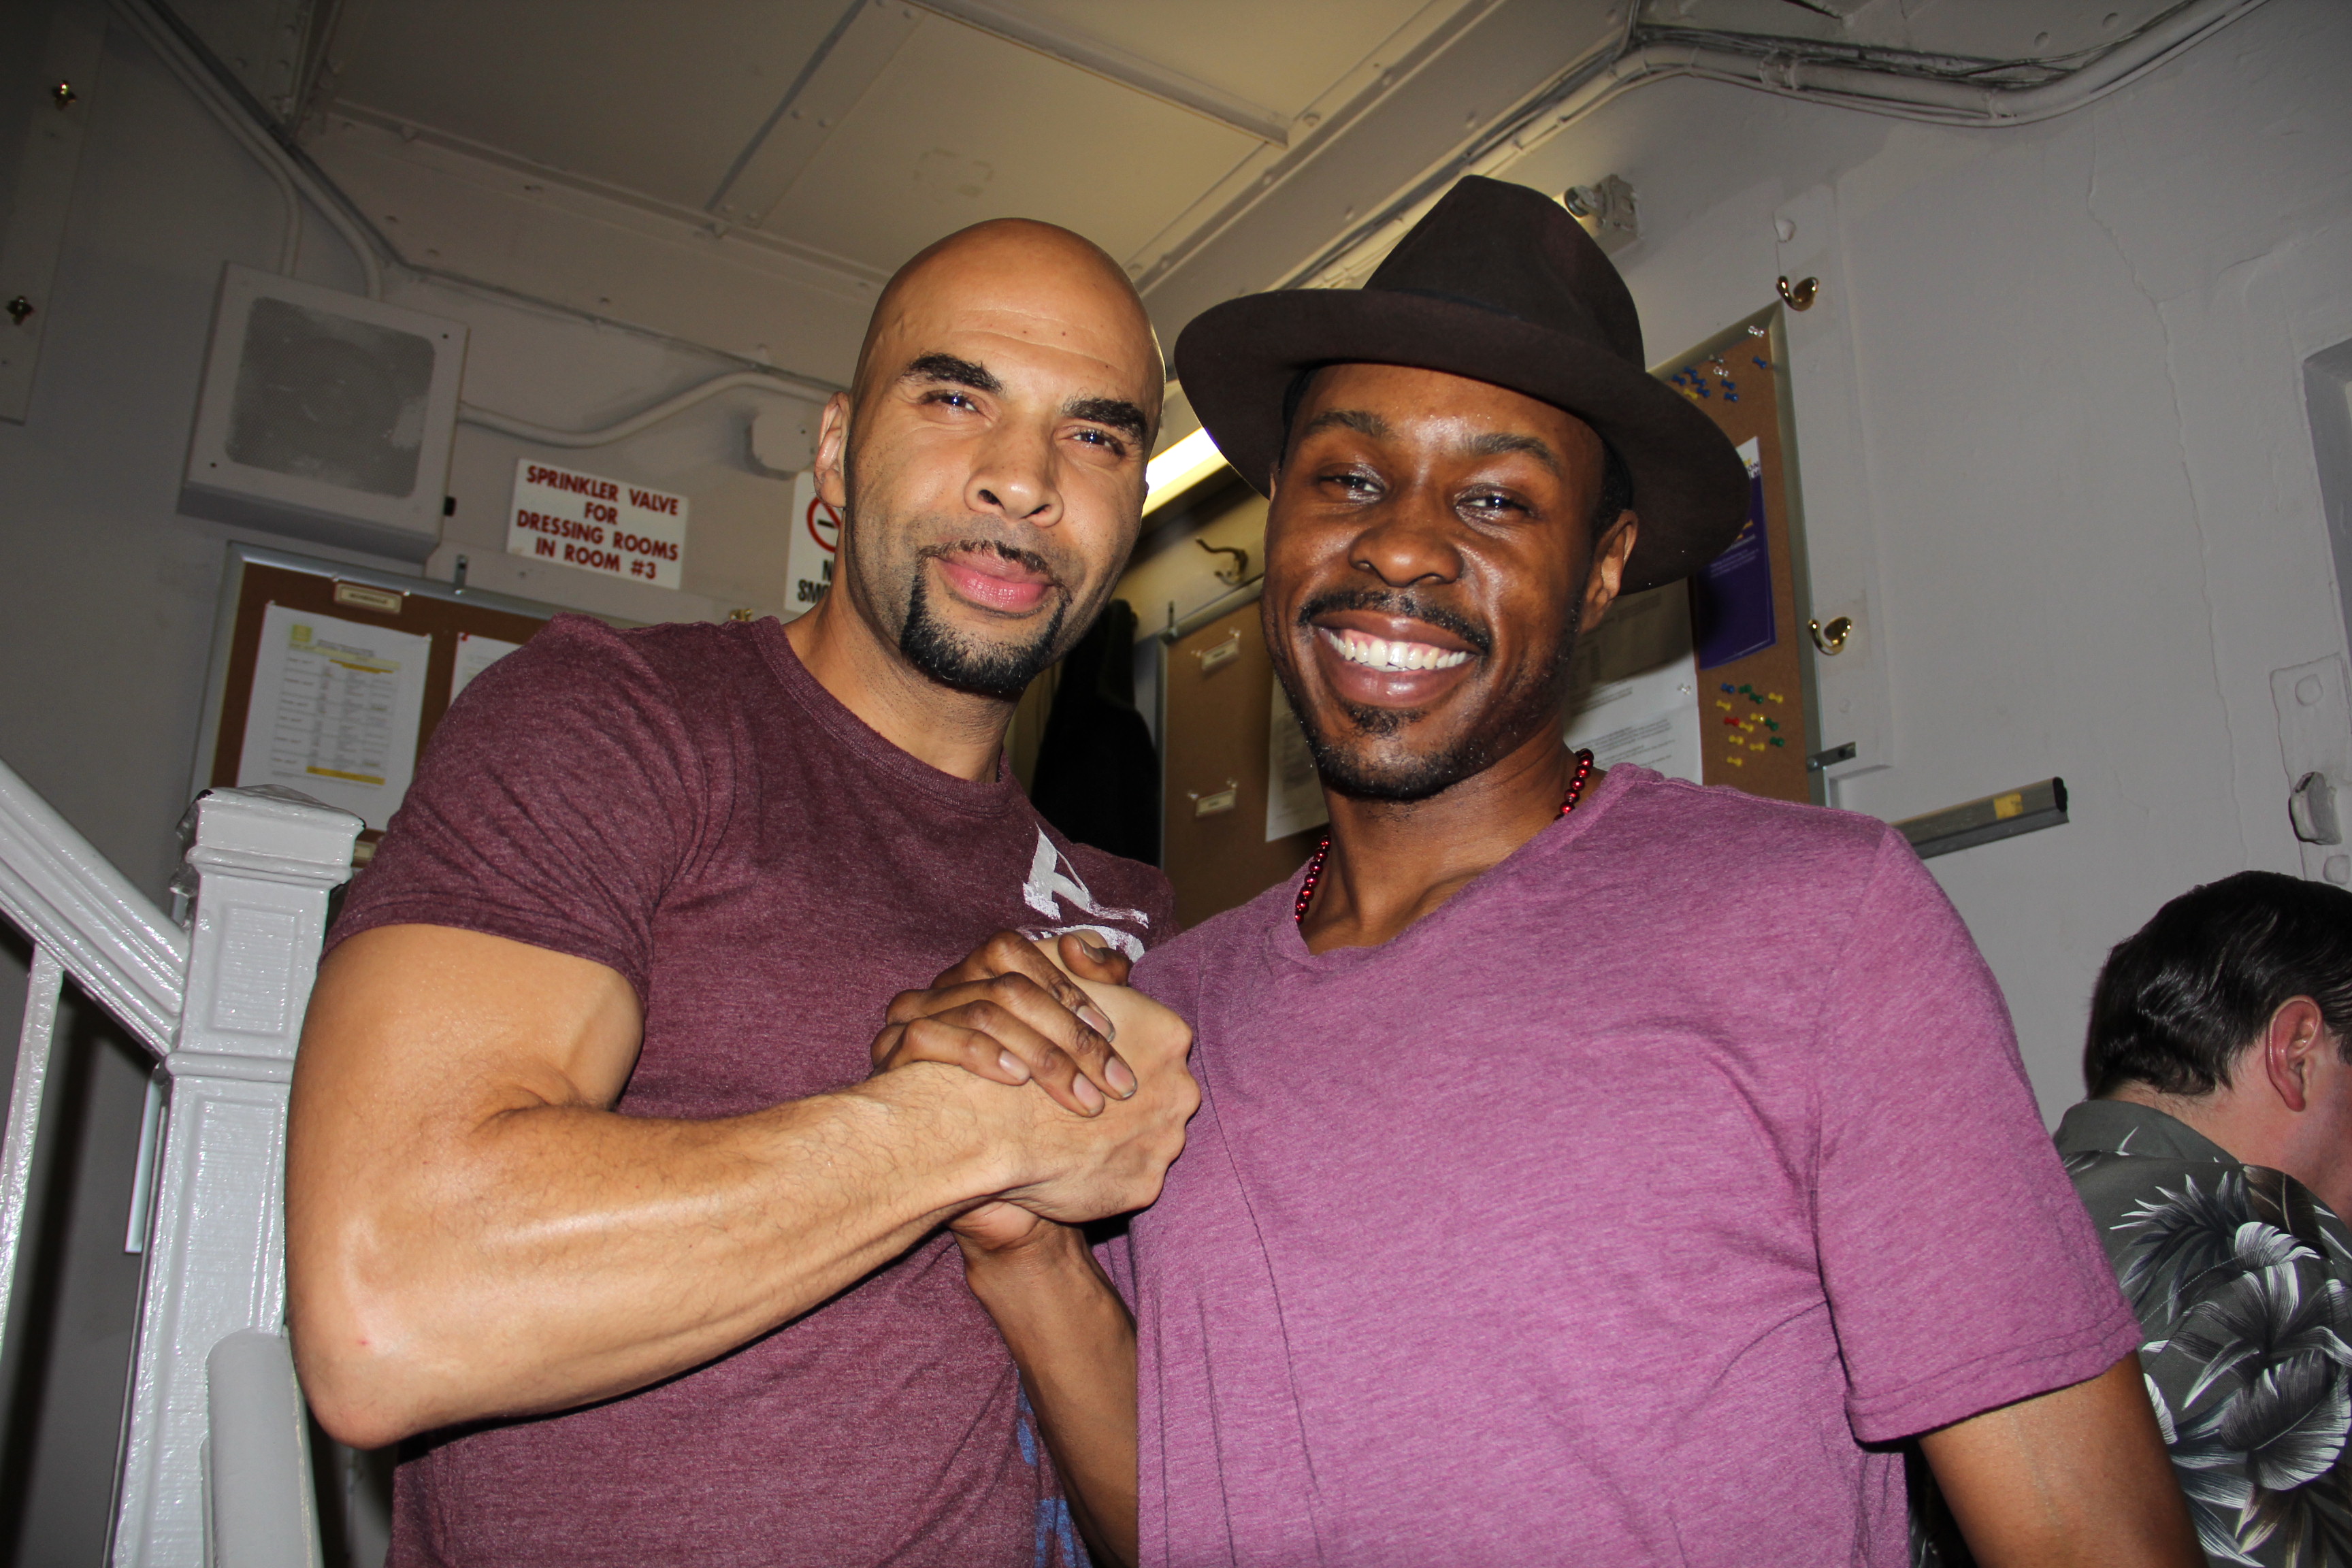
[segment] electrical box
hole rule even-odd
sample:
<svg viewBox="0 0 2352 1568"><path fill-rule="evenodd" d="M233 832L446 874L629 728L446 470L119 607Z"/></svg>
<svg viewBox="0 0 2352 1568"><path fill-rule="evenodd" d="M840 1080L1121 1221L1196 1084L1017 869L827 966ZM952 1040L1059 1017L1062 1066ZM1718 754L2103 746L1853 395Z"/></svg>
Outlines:
<svg viewBox="0 0 2352 1568"><path fill-rule="evenodd" d="M754 468L777 478L788 478L808 469L813 462L819 416L803 405L763 406L756 415L750 428L750 453Z"/></svg>
<svg viewBox="0 0 2352 1568"><path fill-rule="evenodd" d="M421 563L438 544L467 328L457 322L231 264L225 268L180 501L183 511Z"/></svg>

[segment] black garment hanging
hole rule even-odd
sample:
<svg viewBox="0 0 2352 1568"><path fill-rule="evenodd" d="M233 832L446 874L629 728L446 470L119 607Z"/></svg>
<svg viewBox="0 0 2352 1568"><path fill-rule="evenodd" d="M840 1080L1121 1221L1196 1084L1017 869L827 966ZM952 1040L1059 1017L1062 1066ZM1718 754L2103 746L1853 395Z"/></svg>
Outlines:
<svg viewBox="0 0 2352 1568"><path fill-rule="evenodd" d="M1041 815L1070 839L1156 866L1160 851L1160 763L1149 728L1135 705L1132 654L1138 618L1126 601L1113 600L1095 625L1066 658L1036 759L1031 799Z"/></svg>

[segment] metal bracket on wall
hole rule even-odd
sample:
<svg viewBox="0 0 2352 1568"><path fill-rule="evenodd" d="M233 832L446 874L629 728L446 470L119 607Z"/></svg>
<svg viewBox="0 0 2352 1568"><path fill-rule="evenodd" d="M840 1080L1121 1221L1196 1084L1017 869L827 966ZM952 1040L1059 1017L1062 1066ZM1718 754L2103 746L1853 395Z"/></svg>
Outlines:
<svg viewBox="0 0 2352 1568"><path fill-rule="evenodd" d="M2054 777L1949 808L1892 823L1923 859L2068 822L2067 790L2062 778Z"/></svg>
<svg viewBox="0 0 2352 1568"><path fill-rule="evenodd" d="M1158 635L1163 643L1172 645L1238 607L1256 601L1262 595L1264 579L1262 574L1179 618L1174 617L1172 603L1171 624Z"/></svg>

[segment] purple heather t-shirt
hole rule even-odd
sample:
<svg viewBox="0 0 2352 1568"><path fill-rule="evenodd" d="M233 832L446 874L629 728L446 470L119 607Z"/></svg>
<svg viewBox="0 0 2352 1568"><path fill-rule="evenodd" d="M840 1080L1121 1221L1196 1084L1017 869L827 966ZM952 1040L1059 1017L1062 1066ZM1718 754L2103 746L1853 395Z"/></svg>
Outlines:
<svg viewBox="0 0 2352 1568"><path fill-rule="evenodd" d="M739 1114L862 1080L888 997L929 980L997 929L1097 929L1137 952L1171 930L1172 897L1158 871L1067 843L1043 824L1009 775L980 784L936 772L883 740L824 691L797 661L778 622L614 630L565 616L474 681L443 722L374 862L354 883L332 939L390 923L423 922L487 932L608 964L634 985L645 1007L643 1052L617 1108L623 1114L700 1119ZM564 1415L443 1434L397 1470L392 1564L557 1565L1076 1565L1080 1556L1000 1337L968 1289L952 1240L937 1236L812 1313L706 1365L630 1396Z"/></svg>
<svg viewBox="0 0 2352 1568"><path fill-rule="evenodd" d="M1308 953L1292 920L1293 882L1150 953L1136 983L1194 1021L1202 1106L1160 1199L1108 1254L1139 1318L1143 1556L1151 1565L1706 1564L1906 1564L1903 1462L1881 1444L2099 1373L2136 1348L2137 1329L2036 1113L2000 994L1957 915L1900 837L1875 821L1684 784L1629 765L1612 770L1583 805L1387 945Z"/></svg>

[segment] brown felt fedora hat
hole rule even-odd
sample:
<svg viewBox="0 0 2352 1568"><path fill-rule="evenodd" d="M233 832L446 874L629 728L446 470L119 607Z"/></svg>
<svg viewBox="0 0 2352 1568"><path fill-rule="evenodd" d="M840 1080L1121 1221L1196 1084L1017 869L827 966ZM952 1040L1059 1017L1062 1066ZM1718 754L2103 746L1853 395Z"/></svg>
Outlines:
<svg viewBox="0 0 2352 1568"><path fill-rule="evenodd" d="M1332 363L1380 363L1442 371L1507 387L1570 412L1590 425L1618 455L1630 475L1641 530L1622 590L1630 594L1693 574L1733 542L1748 512L1749 487L1744 462L1706 415L1646 371L1638 314L1622 279L1595 242L1557 202L1528 187L1471 175L1461 180L1419 222L1359 289L1294 289L1234 299L1202 312L1181 331L1173 358L1185 395L1222 453L1252 486L1266 491L1281 454L1287 391L1302 374Z"/></svg>

